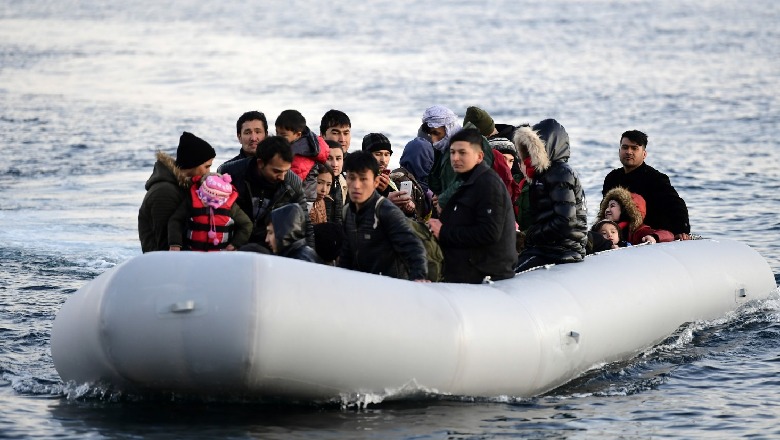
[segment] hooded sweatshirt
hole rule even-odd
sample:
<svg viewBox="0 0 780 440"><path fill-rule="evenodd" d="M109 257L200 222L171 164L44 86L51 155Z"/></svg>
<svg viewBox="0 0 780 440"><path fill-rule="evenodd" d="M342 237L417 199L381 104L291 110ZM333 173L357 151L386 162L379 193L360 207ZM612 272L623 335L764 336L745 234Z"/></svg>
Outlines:
<svg viewBox="0 0 780 440"><path fill-rule="evenodd" d="M534 176L529 187L530 207L532 222L527 231L523 256L541 256L560 263L577 262L582 261L586 253L587 235L587 223L584 192L578 177L574 170L567 164L570 154L569 137L563 126L553 119L546 119L531 127L517 127L513 139L522 160L530 156Z"/></svg>
<svg viewBox="0 0 780 440"><path fill-rule="evenodd" d="M300 206L296 204L288 204L273 210L270 215L273 226L277 249L277 255L288 258L292 258L310 262L320 263L322 262L314 250L306 244L306 236L305 232L306 222L306 215Z"/></svg>

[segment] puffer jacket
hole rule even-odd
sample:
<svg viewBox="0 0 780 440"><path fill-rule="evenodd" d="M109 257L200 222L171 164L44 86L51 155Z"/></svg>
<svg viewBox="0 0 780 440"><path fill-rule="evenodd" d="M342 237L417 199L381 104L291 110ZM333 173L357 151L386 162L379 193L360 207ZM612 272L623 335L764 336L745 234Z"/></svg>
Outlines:
<svg viewBox="0 0 780 440"><path fill-rule="evenodd" d="M307 127L301 137L290 145L294 156L291 167L291 171L301 179L305 195L308 202L313 203L316 199L316 181L317 173L313 169L316 162L325 163L329 154L330 148L322 137L318 136Z"/></svg>
<svg viewBox="0 0 780 440"><path fill-rule="evenodd" d="M644 219L646 215L646 203L643 197L637 194L629 192L627 189L618 186L608 191L606 195L601 202L599 210L596 219L596 223L604 218L605 212L610 200L614 200L620 205L621 211L621 217L617 222L621 227L621 238L635 245L642 243L642 238L651 234L657 242L667 242L674 241L674 234L666 230L654 229L644 223Z"/></svg>
<svg viewBox="0 0 780 440"><path fill-rule="evenodd" d="M157 160L152 173L145 185L146 192L138 215L138 231L143 253L154 251L168 250L168 221L181 204L188 192L191 182L175 164L175 158L158 150L156 156Z"/></svg>
<svg viewBox="0 0 780 440"><path fill-rule="evenodd" d="M513 266L517 260L514 213L507 189L497 174L482 162L476 166L453 195L440 216L442 224L439 235L439 241L445 258L444 271L445 282L470 283L480 283L488 275L493 281L514 277Z"/></svg>
<svg viewBox="0 0 780 440"><path fill-rule="evenodd" d="M587 215L585 205L585 195L577 175L567 162L570 156L569 137L563 126L553 119L546 119L531 127L518 127L515 131L513 140L522 159L529 156L535 171L534 177L529 183L529 193L531 217L531 223L526 232L525 247L522 256L538 256L553 260L558 263L579 262L585 258L587 239Z"/></svg>
<svg viewBox="0 0 780 440"><path fill-rule="evenodd" d="M289 204L298 204L306 214L306 224L305 229L307 245L314 248L314 237L313 228L308 219L308 204L304 195L301 181L295 173L287 172L284 180L276 189L271 199L270 206L264 211L255 216L253 211L252 191L249 179L263 179L257 175L257 157L249 157L225 165L224 172L231 175L232 182L239 194L236 202L253 222L253 230L249 242L265 246L266 225L268 224L270 213L273 209Z"/></svg>
<svg viewBox="0 0 780 440"><path fill-rule="evenodd" d="M298 205L294 204L289 204L273 210L270 215L273 226L277 249L277 255L284 257L317 263L322 263L322 261L311 247L306 244L306 239L304 229L306 221L306 215Z"/></svg>
<svg viewBox="0 0 780 440"><path fill-rule="evenodd" d="M427 263L425 250L419 238L415 235L402 211L390 201L384 199L380 202L380 194L375 191L371 198L358 210L353 202L349 202L344 221L344 231L345 235L339 260L339 267L375 274L379 274L401 279L418 280L427 279Z"/></svg>

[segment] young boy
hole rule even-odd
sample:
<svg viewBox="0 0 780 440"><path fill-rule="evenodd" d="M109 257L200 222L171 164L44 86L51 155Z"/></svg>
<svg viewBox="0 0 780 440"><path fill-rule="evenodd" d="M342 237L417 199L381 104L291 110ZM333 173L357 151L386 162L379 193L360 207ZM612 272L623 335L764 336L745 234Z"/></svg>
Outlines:
<svg viewBox="0 0 780 440"><path fill-rule="evenodd" d="M310 262L321 263L322 261L313 249L306 244L306 239L304 229L306 221L306 214L300 206L296 204L290 204L274 209L270 214L270 221L266 228L266 233L265 242L274 254L283 257L297 259Z"/></svg>
<svg viewBox="0 0 780 440"><path fill-rule="evenodd" d="M413 232L402 211L393 204L385 200L376 190L380 180L378 163L371 153L363 151L347 154L343 165L347 175L349 203L344 220L344 230L345 236L339 261L339 267L375 274L380 274L396 278L427 282L427 263L425 250L421 241Z"/></svg>
<svg viewBox="0 0 780 440"><path fill-rule="evenodd" d="M291 169L302 181L305 196L310 205L316 200L316 177L312 172L315 163L325 163L329 153L329 147L325 140L315 134L307 127L305 119L301 113L296 110L284 110L277 118L275 122L276 135L286 138L290 144L294 156Z"/></svg>
<svg viewBox="0 0 780 440"><path fill-rule="evenodd" d="M630 244L623 240L621 240L619 227L616 222L609 220L602 220L594 225L592 229L602 235L604 238L612 243L611 249L615 249L619 247L623 247L630 246Z"/></svg>
<svg viewBox="0 0 780 440"><path fill-rule="evenodd" d="M326 140L326 142L330 148L328 158L326 163L330 166L334 174L334 180L330 195L335 200L340 198L342 205L346 204L347 190L346 180L342 173L343 162L346 152L337 141L331 140Z"/></svg>

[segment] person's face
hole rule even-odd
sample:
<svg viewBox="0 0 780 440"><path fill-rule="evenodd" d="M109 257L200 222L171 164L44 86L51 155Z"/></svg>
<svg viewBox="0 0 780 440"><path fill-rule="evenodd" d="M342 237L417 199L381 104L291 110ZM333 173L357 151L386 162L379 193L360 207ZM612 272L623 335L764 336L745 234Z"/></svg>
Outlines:
<svg viewBox="0 0 780 440"><path fill-rule="evenodd" d="M270 248L274 254L277 254L277 246L273 224L269 223L266 227L266 235L265 242Z"/></svg>
<svg viewBox="0 0 780 440"><path fill-rule="evenodd" d="M338 142L341 146L343 151L348 151L350 147L351 141L351 127L345 125L337 126L329 127L326 131L323 137L326 140L332 140Z"/></svg>
<svg viewBox="0 0 780 440"><path fill-rule="evenodd" d="M429 128L431 127L428 128L428 133L430 136L433 143L439 142L441 140L446 136L446 130L444 126L440 126L442 127Z"/></svg>
<svg viewBox="0 0 780 440"><path fill-rule="evenodd" d="M626 171L631 171L641 165L645 159L647 154L645 147L642 146L625 137L621 139L619 154L620 160Z"/></svg>
<svg viewBox="0 0 780 440"><path fill-rule="evenodd" d="M359 171L361 172L352 171L348 172L346 176L349 198L359 208L372 196L379 183L379 177L374 175L373 171L369 170Z"/></svg>
<svg viewBox="0 0 780 440"><path fill-rule="evenodd" d="M604 223L599 229L599 233L606 239L612 242L612 244L618 244L620 240L619 233L618 229L613 225L608 223Z"/></svg>
<svg viewBox="0 0 780 440"><path fill-rule="evenodd" d="M322 173L317 176L316 185L317 196L317 200L322 200L325 196L329 194L333 183L333 179L330 173Z"/></svg>
<svg viewBox="0 0 780 440"><path fill-rule="evenodd" d="M502 154L506 159L508 166L510 169L512 168L515 161L515 157L511 154L506 153L502 153Z"/></svg>
<svg viewBox="0 0 780 440"><path fill-rule="evenodd" d="M277 126L275 127L277 135L283 137L291 144L301 138L302 134L300 131L296 132Z"/></svg>
<svg viewBox="0 0 780 440"><path fill-rule="evenodd" d="M267 164L258 158L257 163L257 169L259 174L267 181L273 183L284 181L287 173L291 168L291 163L285 161L276 153Z"/></svg>
<svg viewBox="0 0 780 440"><path fill-rule="evenodd" d="M326 163L331 167L334 172L334 174L338 176L341 172L343 164L344 156L343 150L340 148L331 148Z"/></svg>
<svg viewBox="0 0 780 440"><path fill-rule="evenodd" d="M185 176L189 177L202 176L208 174L213 163L213 158L207 161L196 167L181 170Z"/></svg>
<svg viewBox="0 0 780 440"><path fill-rule="evenodd" d="M618 222L621 216L622 212L620 205L614 200L610 200L607 205L604 212L604 218L611 221Z"/></svg>
<svg viewBox="0 0 780 440"><path fill-rule="evenodd" d="M380 150L372 152L372 154L376 159L379 164L380 171L387 169L391 156L391 152L387 150Z"/></svg>
<svg viewBox="0 0 780 440"><path fill-rule="evenodd" d="M450 147L450 158L453 169L456 173L465 173L472 170L477 165L482 162L484 154L480 145L479 152L471 143L464 141L455 141Z"/></svg>
<svg viewBox="0 0 780 440"><path fill-rule="evenodd" d="M258 143L266 138L267 133L261 120L251 120L243 123L240 132L237 136L244 152L250 155L255 155Z"/></svg>

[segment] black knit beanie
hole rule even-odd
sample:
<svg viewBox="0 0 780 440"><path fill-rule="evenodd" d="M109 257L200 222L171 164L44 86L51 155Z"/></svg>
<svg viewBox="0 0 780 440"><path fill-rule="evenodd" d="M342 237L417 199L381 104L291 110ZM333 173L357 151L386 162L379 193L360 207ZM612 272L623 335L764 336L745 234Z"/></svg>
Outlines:
<svg viewBox="0 0 780 440"><path fill-rule="evenodd" d="M215 157L216 155L215 151L209 143L191 133L185 131L181 134L177 150L176 165L181 169L188 169L196 167Z"/></svg>

